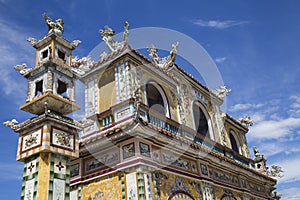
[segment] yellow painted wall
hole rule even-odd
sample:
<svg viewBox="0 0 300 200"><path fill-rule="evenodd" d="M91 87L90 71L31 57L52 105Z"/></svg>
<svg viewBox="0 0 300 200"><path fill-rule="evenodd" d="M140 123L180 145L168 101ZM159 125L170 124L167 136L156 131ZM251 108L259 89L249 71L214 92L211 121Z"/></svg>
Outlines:
<svg viewBox="0 0 300 200"><path fill-rule="evenodd" d="M110 178L105 179L98 182L92 183L88 185L83 187L82 192L82 200L90 200L98 191L103 192L103 195L101 199L106 200L117 200L122 199L122 187L121 180L118 174L116 174L116 175Z"/></svg>
<svg viewBox="0 0 300 200"><path fill-rule="evenodd" d="M99 77L98 84L98 97L99 95L98 102L98 112L100 113L108 109L112 106L116 104L117 104L116 93L116 86L114 74L114 68L112 68L102 74L101 73L101 77ZM100 85L99 83L100 81Z"/></svg>
<svg viewBox="0 0 300 200"><path fill-rule="evenodd" d="M50 167L51 157L51 153L47 153L42 152L44 153L40 153L40 157L38 169L38 182L37 195L37 199L39 200L43 200L48 199L48 193L50 174Z"/></svg>

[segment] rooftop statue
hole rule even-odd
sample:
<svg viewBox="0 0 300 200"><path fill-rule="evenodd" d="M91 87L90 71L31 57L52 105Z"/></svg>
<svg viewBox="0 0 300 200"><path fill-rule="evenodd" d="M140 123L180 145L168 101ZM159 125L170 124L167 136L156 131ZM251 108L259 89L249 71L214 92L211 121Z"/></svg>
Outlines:
<svg viewBox="0 0 300 200"><path fill-rule="evenodd" d="M170 52L170 55L166 57L160 58L158 55L158 49L152 44L148 49L149 55L152 60L153 63L160 68L164 70L166 70L170 67L174 65L177 54L178 42L177 42L173 44L172 43L172 48Z"/></svg>
<svg viewBox="0 0 300 200"><path fill-rule="evenodd" d="M49 33L54 33L60 36L62 36L62 34L64 30L64 21L61 19L57 19L54 23L51 18L49 18L44 12L43 15L42 15L45 20L47 25L48 25L48 33L51 34Z"/></svg>
<svg viewBox="0 0 300 200"><path fill-rule="evenodd" d="M3 123L4 125L13 129L16 129L18 122L16 119L12 119L11 121L7 121Z"/></svg>
<svg viewBox="0 0 300 200"><path fill-rule="evenodd" d="M28 68L26 64L24 63L21 65L15 65L14 68L15 70L19 71L21 75L23 75L27 73L31 68Z"/></svg>
<svg viewBox="0 0 300 200"><path fill-rule="evenodd" d="M283 173L284 172L281 167L281 166L276 165L272 165L269 169L268 167L266 174L267 172L267 175L274 177L277 177L282 178L284 176Z"/></svg>
<svg viewBox="0 0 300 200"><path fill-rule="evenodd" d="M216 89L214 93L220 98L223 99L227 96L228 96L228 95L231 91L231 89L227 89L226 86L218 86L220 87Z"/></svg>
<svg viewBox="0 0 300 200"><path fill-rule="evenodd" d="M261 156L259 151L255 145L253 148L253 150L255 157L260 157Z"/></svg>
<svg viewBox="0 0 300 200"><path fill-rule="evenodd" d="M250 116L245 116L243 117L238 119L238 121L242 124L248 126L246 127L253 126L254 125L254 121L252 120Z"/></svg>
<svg viewBox="0 0 300 200"><path fill-rule="evenodd" d="M104 28L104 30L100 29L99 32L102 37L102 39L106 44L107 48L111 51L109 52L115 52L122 48L126 43L127 45L128 40L128 36L129 30L128 32L129 24L128 22L125 22L124 29L123 42L121 42L121 43L114 40L115 32L110 27L106 25Z"/></svg>

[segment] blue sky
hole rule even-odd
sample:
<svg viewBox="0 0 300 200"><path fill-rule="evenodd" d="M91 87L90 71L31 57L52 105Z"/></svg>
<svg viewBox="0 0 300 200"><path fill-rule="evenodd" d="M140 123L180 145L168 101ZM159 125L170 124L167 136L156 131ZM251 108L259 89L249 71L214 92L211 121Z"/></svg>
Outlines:
<svg viewBox="0 0 300 200"><path fill-rule="evenodd" d="M32 116L26 113L18 110L19 106L25 103L27 86L26 80L13 70L13 65L25 63L31 67L34 63L35 51L26 40L29 37L40 38L47 34L47 28L41 16L44 11L53 19L62 18L65 22L65 28L64 37L70 40L78 39L83 42L74 53L81 57L87 55L101 40L98 30L107 24L117 32L123 31L123 25L126 20L130 22L130 28L151 27L160 27L175 30L187 35L195 40L203 46L215 62L226 86L232 90L226 101L226 112L237 118L244 115L250 115L256 122L247 135L250 148L255 145L268 159L268 164L280 164L285 172L285 176L279 180L278 191L284 195L284 199L300 199L300 170L296 168L300 165L300 89L299 81L300 73L300 1L261 0L257 1L198 1L186 1L178 3L173 1L116 1L112 0L100 1L32 1L0 0L0 75L1 109L0 122L15 118L21 122ZM22 164L15 161L18 136L6 127L0 125L0 199L17 199L20 195L21 190Z"/></svg>

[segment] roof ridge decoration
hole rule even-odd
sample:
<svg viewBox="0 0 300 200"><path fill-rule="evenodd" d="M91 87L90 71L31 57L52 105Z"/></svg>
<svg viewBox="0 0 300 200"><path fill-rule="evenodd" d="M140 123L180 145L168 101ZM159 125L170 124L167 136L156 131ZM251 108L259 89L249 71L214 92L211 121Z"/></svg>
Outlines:
<svg viewBox="0 0 300 200"><path fill-rule="evenodd" d="M228 96L228 95L231 91L231 89L229 89L225 86L220 86L214 91L213 91L216 96L217 96L221 99L224 100L225 97Z"/></svg>
<svg viewBox="0 0 300 200"><path fill-rule="evenodd" d="M99 33L102 37L102 39L105 43L107 47L110 51L111 52L116 52L121 49L123 49L123 47L128 45L128 38L129 30L128 32L129 27L129 23L126 21L124 25L124 29L123 40L122 42L118 42L114 40L115 33L107 24L104 28L104 30L102 29L99 30Z"/></svg>
<svg viewBox="0 0 300 200"><path fill-rule="evenodd" d="M250 116L244 116L238 119L238 121L243 125L247 127L253 126L255 122L253 120Z"/></svg>
<svg viewBox="0 0 300 200"><path fill-rule="evenodd" d="M165 71L167 71L171 67L174 65L177 54L177 50L179 42L175 42L177 43L172 44L172 48L169 56L160 58L158 55L158 49L152 43L151 45L148 49L149 55L152 61L152 63L161 69Z"/></svg>
<svg viewBox="0 0 300 200"><path fill-rule="evenodd" d="M64 30L64 21L62 19L58 19L54 21L52 21L52 19L45 14L47 13L43 13L43 15L42 15L45 21L48 26L48 34L54 33L58 35L58 36L62 36L62 34Z"/></svg>

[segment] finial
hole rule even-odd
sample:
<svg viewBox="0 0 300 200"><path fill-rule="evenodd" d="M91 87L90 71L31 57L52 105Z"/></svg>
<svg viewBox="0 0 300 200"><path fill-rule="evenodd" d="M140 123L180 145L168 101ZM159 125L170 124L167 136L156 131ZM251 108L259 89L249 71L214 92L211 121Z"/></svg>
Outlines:
<svg viewBox="0 0 300 200"><path fill-rule="evenodd" d="M57 34L58 36L62 36L62 34L64 30L64 21L62 19L58 19L54 22L53 23L52 19L47 16L46 13L42 13L44 14L42 15L45 21L48 26L48 34L53 33Z"/></svg>

